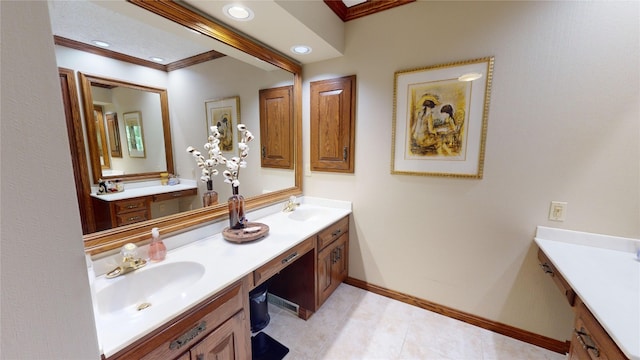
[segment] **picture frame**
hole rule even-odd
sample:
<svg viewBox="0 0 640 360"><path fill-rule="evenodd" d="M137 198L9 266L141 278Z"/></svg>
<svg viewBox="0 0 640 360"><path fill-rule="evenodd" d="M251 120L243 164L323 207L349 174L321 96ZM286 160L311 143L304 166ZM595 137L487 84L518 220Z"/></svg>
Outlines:
<svg viewBox="0 0 640 360"><path fill-rule="evenodd" d="M395 72L392 135L391 173L405 175L459 177L481 179L483 175L487 123L494 62L494 56L437 65Z"/></svg>
<svg viewBox="0 0 640 360"><path fill-rule="evenodd" d="M220 140L220 150L223 152L232 152L236 146L237 140L234 140L236 132L236 127L240 122L240 100L239 96L228 97L210 100L205 101L206 121L206 132L208 137L210 126L217 125L221 135Z"/></svg>
<svg viewBox="0 0 640 360"><path fill-rule="evenodd" d="M130 158L146 158L146 150L144 142L144 136L142 116L140 111L129 112L123 113L123 119L126 133L128 150Z"/></svg>
<svg viewBox="0 0 640 360"><path fill-rule="evenodd" d="M107 127L107 132L109 140L110 150L111 157L123 158L122 150L117 113L111 112L105 114L106 123Z"/></svg>

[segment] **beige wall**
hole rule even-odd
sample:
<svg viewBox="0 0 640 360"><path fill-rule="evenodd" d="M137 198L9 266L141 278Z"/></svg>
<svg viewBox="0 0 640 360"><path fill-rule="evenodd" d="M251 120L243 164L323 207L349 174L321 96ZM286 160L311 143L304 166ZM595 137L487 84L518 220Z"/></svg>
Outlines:
<svg viewBox="0 0 640 360"><path fill-rule="evenodd" d="M1 234L1 331L0 358L9 360L18 359L99 359L99 354L83 248L80 220L74 190L70 152L63 112L57 70L46 2L1 1L2 66L1 71L2 86L1 141L2 162L1 211L2 215Z"/></svg>
<svg viewBox="0 0 640 360"><path fill-rule="evenodd" d="M560 340L569 338L572 315L557 289L538 267L533 236L538 225L640 238L639 18L640 2L430 2L419 1L346 24L345 57L304 66L304 163L309 164L309 82L344 75L357 74L356 166L354 174L312 173L304 178L304 194L354 201L349 276ZM495 55L495 67L489 115L484 178L480 180L390 175L392 102L395 71L476 58ZM553 222L546 220L551 200L568 201L567 221Z"/></svg>

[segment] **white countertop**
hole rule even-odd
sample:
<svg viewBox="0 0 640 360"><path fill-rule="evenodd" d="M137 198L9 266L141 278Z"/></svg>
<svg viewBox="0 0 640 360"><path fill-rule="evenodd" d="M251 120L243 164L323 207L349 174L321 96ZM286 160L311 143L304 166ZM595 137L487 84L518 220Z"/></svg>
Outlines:
<svg viewBox="0 0 640 360"><path fill-rule="evenodd" d="M98 194L93 190L90 195L95 198L105 201L114 201L146 196L193 189L197 189L196 181L189 181L181 180L180 184L172 185L164 185L156 184L137 187L127 183L124 191L104 194Z"/></svg>
<svg viewBox="0 0 640 360"><path fill-rule="evenodd" d="M184 261L195 261L205 266L204 276L170 299L150 300L152 306L142 311L137 311L132 307L116 313L102 314L96 311L95 316L99 342L105 356L109 357L168 321L252 272L288 249L294 246L343 217L351 213L351 202L301 197L296 200L302 204L294 212L286 213L282 212L282 204L277 204L248 214L248 219L252 222L262 222L270 227L269 235L252 243L236 244L224 240L221 235L222 229L229 224L227 220L176 236L175 241L171 238L163 239L169 249L174 243L188 243L169 251L165 260L158 263L151 263L134 273L146 271L166 264ZM107 279L103 275L96 278L93 285L95 293L117 281L126 280L127 274L119 278ZM112 257L94 262L94 267L99 275L115 263ZM305 217L304 221L293 219ZM314 216L304 216L313 212ZM148 299L140 298L141 303ZM139 249L146 251L146 247Z"/></svg>
<svg viewBox="0 0 640 360"><path fill-rule="evenodd" d="M640 360L640 262L636 257L636 252L640 245L640 240L544 227L538 226L535 241L548 257L561 274L626 356L633 360Z"/></svg>

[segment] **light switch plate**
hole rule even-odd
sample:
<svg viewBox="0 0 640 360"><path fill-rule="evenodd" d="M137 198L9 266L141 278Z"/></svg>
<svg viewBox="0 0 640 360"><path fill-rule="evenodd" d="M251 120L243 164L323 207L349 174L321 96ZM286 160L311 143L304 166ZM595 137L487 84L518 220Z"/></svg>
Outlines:
<svg viewBox="0 0 640 360"><path fill-rule="evenodd" d="M552 201L550 206L549 213L549 220L561 222L565 220L568 202Z"/></svg>

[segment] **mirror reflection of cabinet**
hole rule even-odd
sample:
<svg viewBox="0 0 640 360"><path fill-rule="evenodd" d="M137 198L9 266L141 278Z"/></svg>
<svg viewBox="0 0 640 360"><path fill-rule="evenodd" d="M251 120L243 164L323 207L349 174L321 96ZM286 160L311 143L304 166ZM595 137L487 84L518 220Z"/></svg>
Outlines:
<svg viewBox="0 0 640 360"><path fill-rule="evenodd" d="M104 121L104 118L102 106L94 105L93 108L94 117L93 120L97 144L99 163L102 169L108 169L111 167L110 162L110 153L108 149L107 144Z"/></svg>
<svg viewBox="0 0 640 360"><path fill-rule="evenodd" d="M293 169L293 107L292 98L293 86L285 86L281 87L268 89L263 89L259 91L260 122L261 146L261 167L267 167L289 169Z"/></svg>

